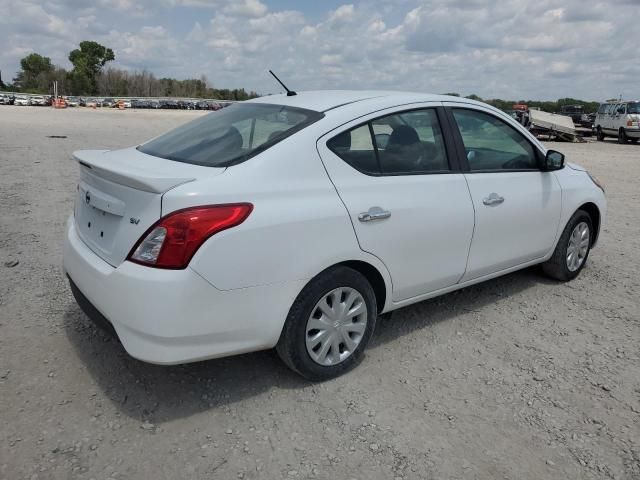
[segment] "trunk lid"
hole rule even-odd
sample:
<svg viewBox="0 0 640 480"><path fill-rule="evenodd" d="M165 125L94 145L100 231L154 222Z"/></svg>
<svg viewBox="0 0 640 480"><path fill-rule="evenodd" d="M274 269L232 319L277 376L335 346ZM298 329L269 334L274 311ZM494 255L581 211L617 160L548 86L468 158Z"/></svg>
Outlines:
<svg viewBox="0 0 640 480"><path fill-rule="evenodd" d="M78 234L91 250L115 268L122 263L134 245L150 226L154 224L162 215L162 195L167 191L179 185L199 179L213 177L224 172L224 168L196 166L159 158L145 154L132 147L117 151L91 150L74 152L73 158L78 161L80 168L80 175L74 209L74 213Z"/></svg>

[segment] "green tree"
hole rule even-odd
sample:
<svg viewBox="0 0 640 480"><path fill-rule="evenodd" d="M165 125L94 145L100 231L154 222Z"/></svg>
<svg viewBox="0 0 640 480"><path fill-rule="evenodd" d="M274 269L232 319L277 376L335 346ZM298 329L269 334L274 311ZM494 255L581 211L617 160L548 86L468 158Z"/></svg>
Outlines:
<svg viewBox="0 0 640 480"><path fill-rule="evenodd" d="M37 92L48 91L49 85L54 68L50 58L36 53L32 53L20 60L21 69L17 74L14 80L15 87L23 91L32 91Z"/></svg>
<svg viewBox="0 0 640 480"><path fill-rule="evenodd" d="M79 45L80 49L75 49L69 53L69 59L74 67L70 75L70 80L73 88L76 94L93 94L97 92L97 78L106 63L115 59L114 51L94 41L82 41Z"/></svg>

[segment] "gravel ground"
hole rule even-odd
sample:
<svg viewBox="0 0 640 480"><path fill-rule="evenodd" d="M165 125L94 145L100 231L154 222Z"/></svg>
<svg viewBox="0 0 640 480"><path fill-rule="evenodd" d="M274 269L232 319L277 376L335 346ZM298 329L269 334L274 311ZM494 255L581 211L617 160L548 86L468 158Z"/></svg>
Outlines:
<svg viewBox="0 0 640 480"><path fill-rule="evenodd" d="M64 223L70 212L78 171L69 154L79 148L117 148L137 143L200 114L195 112L55 110L0 106L0 479L202 479L206 478L421 479L544 479L640 478L640 256L640 189L640 145L620 145L613 143L553 144L571 160L586 166L606 183L610 217L581 277L566 285L549 281L535 267L397 311L392 317L381 320L362 366L342 377L322 384L310 384L286 369L271 351L176 367L150 366L128 357L119 344L91 326L72 298L60 266Z"/></svg>

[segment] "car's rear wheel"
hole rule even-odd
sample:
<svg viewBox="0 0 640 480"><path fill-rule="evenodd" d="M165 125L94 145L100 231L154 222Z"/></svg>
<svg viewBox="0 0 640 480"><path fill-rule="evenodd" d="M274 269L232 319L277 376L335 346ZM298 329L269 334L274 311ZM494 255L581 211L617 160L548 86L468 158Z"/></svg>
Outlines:
<svg viewBox="0 0 640 480"><path fill-rule="evenodd" d="M601 127L597 127L597 140L600 141L604 141L605 136L604 135L602 131Z"/></svg>
<svg viewBox="0 0 640 480"><path fill-rule="evenodd" d="M618 134L618 143L622 144L626 144L628 139L625 131L624 128L620 128Z"/></svg>
<svg viewBox="0 0 640 480"><path fill-rule="evenodd" d="M553 278L560 281L566 281L571 280L576 277L585 266L590 250L594 236L594 232L592 220L588 213L582 210L578 210L572 217L566 226L550 259L542 264L543 271L548 275Z"/></svg>
<svg viewBox="0 0 640 480"><path fill-rule="evenodd" d="M349 370L359 363L374 330L377 317L377 306L374 292L370 284L362 274L350 268L339 266L324 271L309 282L298 296L291 308L276 348L279 355L289 367L309 380L320 381L336 377Z"/></svg>

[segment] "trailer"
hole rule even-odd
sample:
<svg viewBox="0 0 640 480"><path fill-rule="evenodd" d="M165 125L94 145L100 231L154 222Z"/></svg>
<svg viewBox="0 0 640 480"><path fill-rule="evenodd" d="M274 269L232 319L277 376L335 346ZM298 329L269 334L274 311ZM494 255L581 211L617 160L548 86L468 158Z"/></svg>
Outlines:
<svg viewBox="0 0 640 480"><path fill-rule="evenodd" d="M528 114L528 128L535 136L542 135L571 142L578 142L583 141L577 131L572 118L568 116L550 113L539 110L529 109Z"/></svg>

